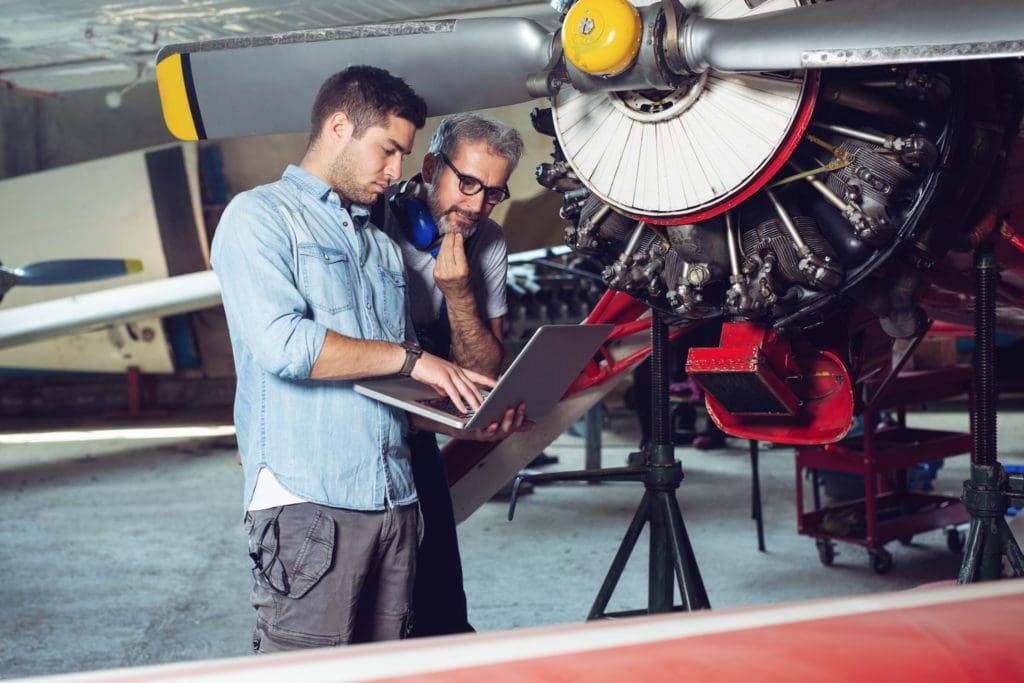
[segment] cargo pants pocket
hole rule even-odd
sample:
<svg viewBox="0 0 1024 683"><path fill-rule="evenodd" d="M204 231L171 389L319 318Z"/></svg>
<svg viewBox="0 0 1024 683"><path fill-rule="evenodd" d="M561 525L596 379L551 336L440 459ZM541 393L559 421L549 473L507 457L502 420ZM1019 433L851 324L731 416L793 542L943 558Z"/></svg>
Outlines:
<svg viewBox="0 0 1024 683"><path fill-rule="evenodd" d="M248 524L254 584L251 596L252 603L257 612L257 626L253 639L254 651L267 652L339 644L339 638L325 627L319 607L302 600L330 569L335 553L336 533L334 520L313 504L298 504L249 513L252 522Z"/></svg>

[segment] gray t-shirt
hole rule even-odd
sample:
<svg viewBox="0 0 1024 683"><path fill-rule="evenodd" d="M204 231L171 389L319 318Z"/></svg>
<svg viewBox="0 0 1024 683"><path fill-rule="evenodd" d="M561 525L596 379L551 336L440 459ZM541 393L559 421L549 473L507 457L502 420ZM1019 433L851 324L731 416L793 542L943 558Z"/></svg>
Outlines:
<svg viewBox="0 0 1024 683"><path fill-rule="evenodd" d="M470 268L472 288L480 315L485 321L506 315L508 309L506 296L507 254L507 244L500 227L493 221L486 219L481 221L476 232L465 242ZM428 251L420 251L408 241L405 230L388 205L382 228L399 246L404 260L407 278L412 322L418 330L437 320L440 313L443 297L433 278L435 259Z"/></svg>

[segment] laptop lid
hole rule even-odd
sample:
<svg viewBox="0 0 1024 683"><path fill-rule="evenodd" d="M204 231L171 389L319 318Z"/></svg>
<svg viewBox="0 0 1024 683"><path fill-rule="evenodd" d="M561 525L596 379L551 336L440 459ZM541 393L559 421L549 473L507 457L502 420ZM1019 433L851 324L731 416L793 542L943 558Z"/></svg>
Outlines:
<svg viewBox="0 0 1024 683"><path fill-rule="evenodd" d="M546 416L610 333L614 325L544 325L537 330L473 415L462 415L455 411L447 398L439 398L434 389L409 378L393 378L358 381L353 387L359 393L458 429L473 429L484 428L501 418L507 408L526 402L526 419L537 421Z"/></svg>

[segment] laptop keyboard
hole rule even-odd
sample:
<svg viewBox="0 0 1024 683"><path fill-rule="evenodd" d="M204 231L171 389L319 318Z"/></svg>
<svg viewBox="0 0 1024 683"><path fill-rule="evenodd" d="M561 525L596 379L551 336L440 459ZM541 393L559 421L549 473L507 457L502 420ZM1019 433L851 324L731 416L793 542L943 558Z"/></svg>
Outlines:
<svg viewBox="0 0 1024 683"><path fill-rule="evenodd" d="M472 417L476 412L471 409L464 413L459 411L451 399L446 396L441 397L422 399L417 399L417 402L461 418L465 418ZM490 391L486 389L482 389L481 393L485 401Z"/></svg>

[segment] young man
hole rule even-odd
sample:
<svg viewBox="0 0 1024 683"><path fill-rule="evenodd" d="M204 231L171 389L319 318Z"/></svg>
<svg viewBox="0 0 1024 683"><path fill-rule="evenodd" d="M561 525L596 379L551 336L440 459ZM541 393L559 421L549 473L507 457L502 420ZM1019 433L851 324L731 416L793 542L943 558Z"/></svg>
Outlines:
<svg viewBox="0 0 1024 683"><path fill-rule="evenodd" d="M353 379L402 373L435 387L459 406L479 406L479 387L494 384L488 377L419 350L407 321L406 284L400 252L391 240L368 222L368 208L401 173L401 163L425 117L425 104L404 82L375 67L351 67L326 80L312 107L310 144L299 166L289 166L281 180L238 195L226 209L215 235L211 259L220 280L238 378L235 419L245 478L244 499L255 583L250 597L257 612L253 650L264 652L404 637L408 630L420 519L405 434L410 426L433 430L439 426L360 396L352 387ZM507 411L501 423L459 437L499 439L522 425L523 409Z"/></svg>
<svg viewBox="0 0 1024 683"><path fill-rule="evenodd" d="M373 209L384 217L383 228L401 247L405 264L413 325L425 349L492 378L497 374L503 358L502 325L506 309L507 244L499 226L488 218L495 206L509 197L507 182L522 155L523 141L515 130L495 120L469 113L450 116L442 121L431 140L420 174L395 189ZM420 549L414 595L413 636L429 636L470 631L452 505L445 469L433 433L412 434L409 441L413 454L413 472L426 528ZM407 206L408 200L420 201L436 224L437 240L423 239Z"/></svg>

